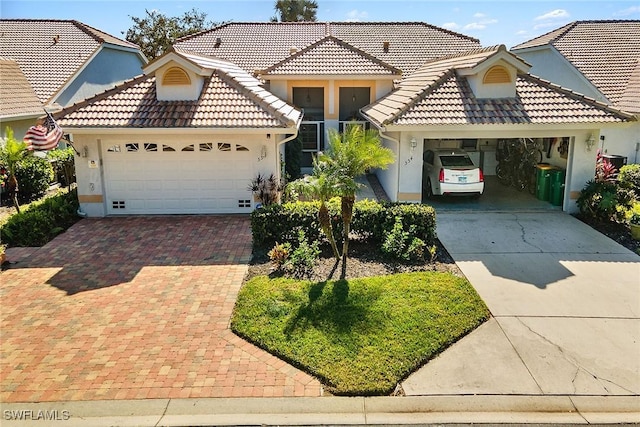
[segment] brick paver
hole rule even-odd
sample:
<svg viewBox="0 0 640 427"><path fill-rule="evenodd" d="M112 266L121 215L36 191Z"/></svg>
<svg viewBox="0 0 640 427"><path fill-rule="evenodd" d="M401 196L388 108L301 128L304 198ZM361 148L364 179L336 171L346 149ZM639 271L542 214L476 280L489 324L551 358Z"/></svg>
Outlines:
<svg viewBox="0 0 640 427"><path fill-rule="evenodd" d="M318 396L322 390L317 380L234 335L228 327L236 297L247 269L251 240L248 216L173 216L163 217L85 219L39 250L8 251L10 260L19 262L0 274L1 402L23 402L77 400L211 397Z"/></svg>

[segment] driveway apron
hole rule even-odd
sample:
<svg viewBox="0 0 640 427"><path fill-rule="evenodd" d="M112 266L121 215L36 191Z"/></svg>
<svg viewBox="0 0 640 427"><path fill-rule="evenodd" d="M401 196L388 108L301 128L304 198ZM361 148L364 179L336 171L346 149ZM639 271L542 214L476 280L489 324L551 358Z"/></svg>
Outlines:
<svg viewBox="0 0 640 427"><path fill-rule="evenodd" d="M640 395L640 257L567 214L559 212L467 213L438 213L438 236L494 315L491 320L450 348L406 380L403 385L406 394L491 394Z"/></svg>
<svg viewBox="0 0 640 427"><path fill-rule="evenodd" d="M164 398L318 396L322 390L318 381L236 336L229 329L230 316L246 271L251 251L251 236L248 216L182 216L127 218L84 219L41 249L9 251L9 259L22 256L18 263L0 274L1 334L1 402L15 402Z"/></svg>

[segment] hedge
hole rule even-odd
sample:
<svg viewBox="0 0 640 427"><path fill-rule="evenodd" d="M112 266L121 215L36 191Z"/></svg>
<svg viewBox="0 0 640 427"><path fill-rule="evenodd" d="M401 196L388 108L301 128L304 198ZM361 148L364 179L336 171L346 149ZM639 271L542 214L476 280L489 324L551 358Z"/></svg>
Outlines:
<svg viewBox="0 0 640 427"><path fill-rule="evenodd" d="M431 206L420 204L396 203L383 203L367 200L355 202L351 231L363 240L380 243L393 228L396 218L400 219L407 231L411 225L415 226L415 235L429 245L433 244L436 239L436 226L435 211ZM254 248L264 248L272 246L276 243L296 242L298 230L303 229L310 240L324 239L318 221L318 212L320 204L318 201L302 202L297 202L273 205L254 210L251 215L251 223ZM337 197L327 203L332 220L335 237L341 236L342 226L340 211L340 201Z"/></svg>

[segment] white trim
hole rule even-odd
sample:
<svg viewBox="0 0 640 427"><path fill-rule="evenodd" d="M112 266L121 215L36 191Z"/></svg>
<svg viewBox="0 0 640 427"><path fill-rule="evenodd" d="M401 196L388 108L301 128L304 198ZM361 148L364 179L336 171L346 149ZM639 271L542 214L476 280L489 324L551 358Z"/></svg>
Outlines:
<svg viewBox="0 0 640 427"><path fill-rule="evenodd" d="M101 43L106 47L111 49L123 51L131 53L136 53L143 61L146 65L149 61L144 54L139 48L128 47L115 44L104 41L106 42Z"/></svg>
<svg viewBox="0 0 640 427"><path fill-rule="evenodd" d="M62 126L63 132L81 135L103 134L114 135L130 134L128 135L195 135L218 134L248 134L252 135L269 133L272 134L289 134L297 132L297 127L281 128L220 128L82 128L66 127Z"/></svg>
<svg viewBox="0 0 640 427"><path fill-rule="evenodd" d="M0 121L11 121L27 119L32 118L36 118L41 116L44 115L44 112L40 112L38 113L20 114L20 113L12 115L10 115L0 116ZM3 125L4 127L4 122Z"/></svg>
<svg viewBox="0 0 640 427"><path fill-rule="evenodd" d="M399 74L389 75L365 75L361 74L353 75L348 74L328 75L282 75L258 74L258 78L261 78L265 80L304 80L315 81L338 80L354 80L358 81L363 80L371 81L384 80L398 80L403 76Z"/></svg>
<svg viewBox="0 0 640 427"><path fill-rule="evenodd" d="M213 69L208 69L200 66L174 52L168 52L168 53L142 68L144 74L149 75L153 74L164 66L172 62L176 63L192 72L204 77L212 76Z"/></svg>

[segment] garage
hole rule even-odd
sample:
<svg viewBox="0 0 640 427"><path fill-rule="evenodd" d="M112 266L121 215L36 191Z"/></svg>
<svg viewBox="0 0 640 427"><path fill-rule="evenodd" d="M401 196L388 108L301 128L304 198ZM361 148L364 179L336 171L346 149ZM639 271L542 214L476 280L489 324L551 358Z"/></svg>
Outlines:
<svg viewBox="0 0 640 427"><path fill-rule="evenodd" d="M514 138L424 139L424 149L440 151L454 150L467 153L474 164L482 170L484 181L484 191L481 197L469 197L457 196L454 192L451 196L437 197L428 197L423 193L422 202L428 203L441 210L475 209L480 210L546 210L561 209L564 198L570 138L564 137L522 137ZM422 179L426 177L424 172Z"/></svg>
<svg viewBox="0 0 640 427"><path fill-rule="evenodd" d="M251 151L245 144L226 142L176 143L142 142L128 142L119 144L104 144L102 154L104 171L107 215L153 214L244 213L251 211L251 192L246 188L253 175L253 167Z"/></svg>

